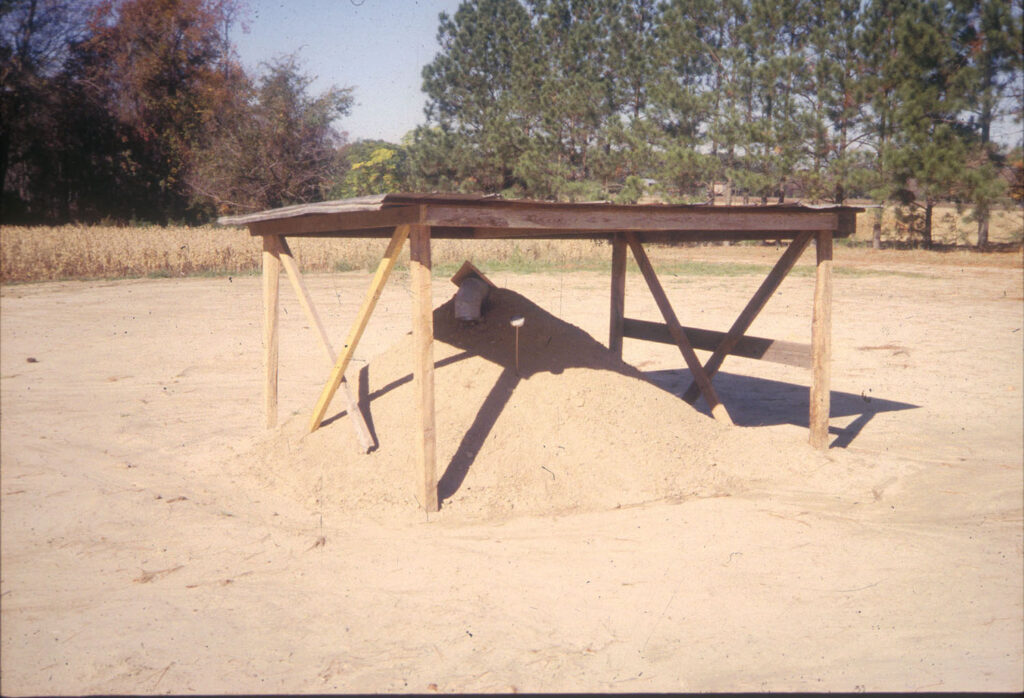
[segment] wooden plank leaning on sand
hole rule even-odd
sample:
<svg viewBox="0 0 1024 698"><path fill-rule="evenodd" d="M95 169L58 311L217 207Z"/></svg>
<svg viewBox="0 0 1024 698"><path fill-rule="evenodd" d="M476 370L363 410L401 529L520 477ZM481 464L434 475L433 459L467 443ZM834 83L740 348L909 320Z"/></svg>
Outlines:
<svg viewBox="0 0 1024 698"><path fill-rule="evenodd" d="M626 238L635 259L677 345L681 352L688 367L698 383L714 418L731 426L733 423L724 405L720 402L708 376L704 371L677 318L673 309L641 244L634 233L626 232Z"/></svg>
<svg viewBox="0 0 1024 698"><path fill-rule="evenodd" d="M360 340L403 245L410 232L410 226L405 224L397 226L374 276L362 306L355 320L340 354L335 362L334 367L313 411L309 431L311 433L319 428L330 402L341 383L346 369Z"/></svg>
<svg viewBox="0 0 1024 698"><path fill-rule="evenodd" d="M302 308L311 324L316 328L319 340L331 367L336 363L336 353L331 345L325 328L308 291L296 261L284 236L271 235L264 238L270 239L272 248L276 252ZM341 390L347 413L351 418L357 439L364 452L368 452L373 446L373 439L363 416L344 376L342 376Z"/></svg>

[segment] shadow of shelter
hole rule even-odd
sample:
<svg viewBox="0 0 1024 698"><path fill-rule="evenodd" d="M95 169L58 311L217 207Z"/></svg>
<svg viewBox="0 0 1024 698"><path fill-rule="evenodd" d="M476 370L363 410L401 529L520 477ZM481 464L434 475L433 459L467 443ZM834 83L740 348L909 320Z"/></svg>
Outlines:
<svg viewBox="0 0 1024 698"><path fill-rule="evenodd" d="M809 387L803 385L718 371L713 378L717 393L728 408L734 423L740 426L760 426L788 424L809 428ZM831 391L830 417L856 417L846 428L830 426L829 431L837 437L828 447L847 448L877 413L920 408L919 405L879 398L871 395ZM688 369L645 371L645 376L654 384L671 393L681 397L691 382L691 374ZM703 400L698 400L695 407L705 414L710 414Z"/></svg>

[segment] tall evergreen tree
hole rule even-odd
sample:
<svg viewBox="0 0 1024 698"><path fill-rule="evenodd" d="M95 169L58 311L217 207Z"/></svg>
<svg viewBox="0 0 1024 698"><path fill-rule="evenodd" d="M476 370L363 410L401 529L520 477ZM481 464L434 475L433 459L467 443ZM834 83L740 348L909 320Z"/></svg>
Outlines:
<svg viewBox="0 0 1024 698"><path fill-rule="evenodd" d="M1024 80L1024 27L1022 23L1024 3L1015 4L1010 0L952 0L954 30L952 41L964 68L957 86L965 96L965 107L975 139L971 154L971 164L966 184L967 194L974 206L973 216L977 223L977 243L980 248L987 246L990 213L993 206L1003 193L1005 186L999 174L1006 160L990 136L994 121L1016 111L1019 115L1024 108L1020 103L1008 102L1007 97L1013 93L1014 84Z"/></svg>
<svg viewBox="0 0 1024 698"><path fill-rule="evenodd" d="M954 19L949 5L939 0L915 0L901 14L896 24L897 54L894 67L902 79L898 86L899 106L894 115L898 130L893 142L895 147L889 165L904 193L904 200L921 207L924 214L922 233L926 247L932 244L932 213L936 204L951 197L964 180L966 153L963 129L959 127L957 117L966 105L961 85L963 67L955 50L951 35Z"/></svg>
<svg viewBox="0 0 1024 698"><path fill-rule="evenodd" d="M543 147L534 152L531 160L540 159L536 164L551 162L555 177L547 181L525 176L525 184L531 189L549 197L567 196L575 198L578 183L587 181L593 174L593 156L602 146L603 127L616 109L616 89L609 63L611 36L607 22L612 9L610 0L529 0L542 49L539 55L545 72L537 87L539 94L538 114L543 132ZM544 171L534 166L531 171Z"/></svg>
<svg viewBox="0 0 1024 698"><path fill-rule="evenodd" d="M748 122L745 159L748 169L747 188L765 202L772 196L777 196L779 203L783 202L787 185L791 183L804 156L802 135L810 130L809 121L799 98L804 72L804 47L808 37L809 3L804 0L751 0L751 30L745 39L750 42L748 53L753 59L753 95L757 117Z"/></svg>
<svg viewBox="0 0 1024 698"><path fill-rule="evenodd" d="M814 198L823 198L842 205L852 188L861 188L865 183L861 174L865 163L862 147L867 134L869 96L866 81L861 78L868 65L863 49L861 14L861 0L822 0L809 7L811 26L808 45L805 99L809 105L808 121L812 128L808 133L813 138L805 145L810 154L809 177L805 184L805 193Z"/></svg>
<svg viewBox="0 0 1024 698"><path fill-rule="evenodd" d="M871 151L873 165L868 184L868 192L876 204L872 229L872 244L877 250L881 245L883 212L895 201L899 190L899 185L893 174L892 160L895 149L893 142L898 131L897 114L901 104L900 89L903 77L897 64L900 52L897 30L898 19L915 0L870 0L863 13L864 30L862 36L865 60L861 78L864 82L866 91L870 94L870 117L873 123L865 142Z"/></svg>
<svg viewBox="0 0 1024 698"><path fill-rule="evenodd" d="M599 31L607 36L602 69L603 89L608 93L608 104L603 114L597 141L589 160L590 176L599 180L606 193L611 182L622 182L632 176L638 181L654 175L655 153L655 131L649 119L652 86L661 64L657 52L656 23L659 15L656 0L608 0L602 3L599 18ZM620 191L620 200L631 200L634 191Z"/></svg>
<svg viewBox="0 0 1024 698"><path fill-rule="evenodd" d="M713 202L713 184L721 173L718 149L722 132L711 125L723 104L723 86L729 79L730 56L726 55L733 39L721 4L708 0L677 0L664 6L657 25L655 56L662 69L656 73L652 82L650 116L660 132L661 176L663 183L683 196L699 197L707 193Z"/></svg>
<svg viewBox="0 0 1024 698"><path fill-rule="evenodd" d="M439 126L446 139L460 142L450 156L461 158L454 165L453 173L458 179L452 186L491 192L501 191L515 184L514 172L518 161L540 129L537 116L542 63L538 62L539 46L529 14L517 0L466 0L452 16L441 13L438 40L442 51L423 70L423 89L428 98L427 121ZM428 148L437 139L428 131L423 131L425 142L415 147ZM422 151L416 160L423 161Z"/></svg>
<svg viewBox="0 0 1024 698"><path fill-rule="evenodd" d="M710 72L705 87L707 106L707 140L714 170L712 183L724 178L726 189L726 203L731 204L739 169L739 155L745 143L745 126L752 112L752 76L749 67L750 54L742 39L749 21L749 9L745 0L726 0L720 1L703 2L696 14L701 40L701 50L711 59Z"/></svg>

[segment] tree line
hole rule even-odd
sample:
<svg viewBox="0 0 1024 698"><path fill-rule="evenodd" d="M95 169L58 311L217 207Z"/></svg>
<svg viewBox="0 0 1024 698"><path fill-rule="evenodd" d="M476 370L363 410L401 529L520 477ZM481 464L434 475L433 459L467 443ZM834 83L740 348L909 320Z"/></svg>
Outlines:
<svg viewBox="0 0 1024 698"><path fill-rule="evenodd" d="M949 199L971 207L985 245L989 210L1007 194L1007 148L991 138L994 123L1010 120L1020 126L1024 104L1024 55L1020 0L474 0L440 20L440 54L423 71L429 122L417 131L416 166L450 185L560 198L615 196L630 202L652 185L660 194L692 201L712 201L717 187L726 196L765 203L796 195L809 200L842 203L853 197L868 197L879 203L917 205L928 241L932 207Z"/></svg>
<svg viewBox="0 0 1024 698"><path fill-rule="evenodd" d="M786 196L838 204L859 197L916 211L929 243L932 209L943 200L971 209L983 247L991 208L1021 194L1021 149L993 139L993 127L1012 122L1018 132L1024 116L1023 0L466 0L453 15L439 15L437 56L423 69L426 119L399 143L347 142L333 124L352 108L352 90L338 87L314 96L296 57L278 58L250 77L241 69L229 37L245 10L238 0L16 0L1 10L0 169L4 181L4 219L116 219L200 221L220 213L402 189L471 191L551 199L636 201L647 192L674 201L782 201Z"/></svg>
<svg viewBox="0 0 1024 698"><path fill-rule="evenodd" d="M274 58L251 77L242 69L229 35L246 9L238 0L15 0L0 6L0 178L3 182L2 220L39 222L92 221L205 223L224 211L261 209L323 198L345 171L344 140L333 124L352 109L352 89L335 87L315 96L308 91L311 81L294 55Z"/></svg>

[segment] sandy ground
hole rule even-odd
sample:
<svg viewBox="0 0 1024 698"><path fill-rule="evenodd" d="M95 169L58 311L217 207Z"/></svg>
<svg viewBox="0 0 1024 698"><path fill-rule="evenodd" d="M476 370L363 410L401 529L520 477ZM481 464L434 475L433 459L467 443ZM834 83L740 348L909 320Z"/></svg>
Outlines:
<svg viewBox="0 0 1024 698"><path fill-rule="evenodd" d="M327 373L319 348L286 284L282 285L281 428L262 430L259 279L252 278L53 283L0 288L2 435L2 608L0 689L5 695L91 693L857 690L1021 690L1024 686L1024 525L1022 517L1024 294L1021 269L912 265L896 273L835 278L832 448L823 456L806 447L808 371L731 357L715 383L739 427L723 428L695 411L679 421L709 435L724 475L666 495L618 483L626 501L599 498L542 513L514 509L523 483L509 479L504 510L472 509L475 478L503 460L480 453L458 491L437 515L420 513L409 489L376 510L331 481L331 474L363 466L347 448L326 459L316 486L279 464L306 464L291 449L313 450L300 431ZM495 281L603 342L607 333L607 278L598 274L495 275ZM663 278L684 324L725 330L760 281L758 277ZM386 290L354 362L352 376L407 338L408 279L399 273ZM780 339L808 341L812 278L786 280L750 332ZM367 286L366 273L309 277L308 282L333 336L341 340ZM626 340L624 359L669 391L686 389L681 359L673 348ZM635 424L652 394L643 389L619 395L605 427L659 439L665 424ZM657 311L636 273L627 287L627 315L655 320ZM395 468L385 446L409 440L385 419L374 420L381 447L373 468ZM655 465L670 474L709 457L699 445ZM573 477L553 458L532 463L537 474ZM319 433L350 439L348 421L338 418ZM445 279L433 286L438 306L455 290ZM503 421L530 424L507 408L491 429L497 434ZM649 464L624 458L613 470L628 472ZM439 430L470 428L440 418ZM595 447L605 466L616 455ZM273 477L263 469L276 452Z"/></svg>

